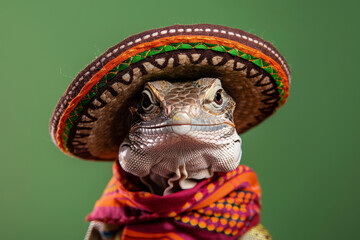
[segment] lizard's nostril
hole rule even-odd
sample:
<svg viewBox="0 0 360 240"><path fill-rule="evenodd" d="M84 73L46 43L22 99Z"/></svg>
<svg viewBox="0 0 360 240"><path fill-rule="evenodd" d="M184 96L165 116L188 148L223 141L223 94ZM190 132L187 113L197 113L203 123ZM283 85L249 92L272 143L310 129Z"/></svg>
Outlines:
<svg viewBox="0 0 360 240"><path fill-rule="evenodd" d="M172 126L174 132L180 135L184 135L185 134L191 130L191 119L187 113L181 112L179 112L175 114L172 119L173 121L171 122L175 125Z"/></svg>

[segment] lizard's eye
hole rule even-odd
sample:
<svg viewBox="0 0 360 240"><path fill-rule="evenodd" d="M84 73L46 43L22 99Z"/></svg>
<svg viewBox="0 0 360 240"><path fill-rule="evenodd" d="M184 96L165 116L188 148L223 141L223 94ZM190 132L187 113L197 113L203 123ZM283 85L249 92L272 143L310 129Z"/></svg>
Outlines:
<svg viewBox="0 0 360 240"><path fill-rule="evenodd" d="M215 94L214 98L214 102L219 105L221 105L223 103L222 90L223 89L219 89Z"/></svg>
<svg viewBox="0 0 360 240"><path fill-rule="evenodd" d="M149 90L144 90L142 93L141 105L143 109L143 110L148 111L152 110L153 106L154 106L154 102L152 96L152 95Z"/></svg>

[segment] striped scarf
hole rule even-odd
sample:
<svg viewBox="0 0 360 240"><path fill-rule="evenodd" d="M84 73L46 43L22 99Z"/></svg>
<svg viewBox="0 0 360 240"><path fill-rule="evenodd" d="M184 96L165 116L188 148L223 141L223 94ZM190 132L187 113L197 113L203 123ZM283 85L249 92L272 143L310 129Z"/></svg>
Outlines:
<svg viewBox="0 0 360 240"><path fill-rule="evenodd" d="M88 221L97 221L124 226L122 238L127 240L140 239L237 239L252 227L258 224L260 220L260 199L261 191L255 174L249 167L241 165L233 171L226 173L217 173L211 178L203 180L197 184L194 188L163 196L157 195L141 190L141 184L138 178L123 171L117 162L113 165L113 176L100 199L96 202L93 212L86 217Z"/></svg>

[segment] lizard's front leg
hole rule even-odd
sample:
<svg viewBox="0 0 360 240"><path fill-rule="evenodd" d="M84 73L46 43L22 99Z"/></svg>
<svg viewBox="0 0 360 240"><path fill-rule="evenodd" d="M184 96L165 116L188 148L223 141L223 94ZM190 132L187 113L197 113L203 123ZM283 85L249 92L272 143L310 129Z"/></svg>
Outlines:
<svg viewBox="0 0 360 240"><path fill-rule="evenodd" d="M120 239L119 237L121 236L122 232L122 228L117 225L107 224L102 222L96 221L91 221L87 232L85 238L85 240L111 240Z"/></svg>
<svg viewBox="0 0 360 240"><path fill-rule="evenodd" d="M272 240L272 237L268 231L263 225L259 223L259 224L255 226L248 231L242 236L238 239L241 240Z"/></svg>

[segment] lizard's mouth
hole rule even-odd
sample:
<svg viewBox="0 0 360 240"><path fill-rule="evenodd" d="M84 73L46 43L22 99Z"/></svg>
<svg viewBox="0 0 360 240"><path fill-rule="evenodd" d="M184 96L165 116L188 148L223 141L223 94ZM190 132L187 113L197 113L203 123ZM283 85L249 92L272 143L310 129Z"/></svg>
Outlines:
<svg viewBox="0 0 360 240"><path fill-rule="evenodd" d="M139 132L143 132L149 134L158 134L175 133L180 135L184 135L192 131L214 132L222 129L232 127L230 128L235 128L235 127L234 123L230 122L222 122L224 123L208 124L172 124L150 125L139 125L135 126L130 129L130 133Z"/></svg>
<svg viewBox="0 0 360 240"><path fill-rule="evenodd" d="M151 132L155 132L159 134L168 132L173 133L180 135L184 135L192 131L209 131L213 132L223 128L228 127L235 128L235 124L228 119L220 118L212 117L214 118L192 118L188 113L184 112L178 112L172 116L166 119L155 119L144 122L142 122L138 125L133 126L130 130L130 132L134 132L138 130L142 130L146 133L151 135Z"/></svg>

